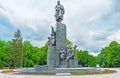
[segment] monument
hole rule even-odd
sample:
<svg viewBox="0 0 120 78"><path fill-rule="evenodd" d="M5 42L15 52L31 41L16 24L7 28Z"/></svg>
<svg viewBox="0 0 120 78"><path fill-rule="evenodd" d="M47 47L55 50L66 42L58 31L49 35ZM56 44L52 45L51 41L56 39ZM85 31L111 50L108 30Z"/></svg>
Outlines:
<svg viewBox="0 0 120 78"><path fill-rule="evenodd" d="M47 65L45 66L40 66L40 68L37 67L39 66L35 66L35 69L38 71L45 70L49 70L59 68L74 68L79 66L78 63L78 61L76 57L76 47L77 47L75 44L74 49L73 51L72 48L73 47L67 46L66 41L66 25L62 23L64 14L65 14L65 10L63 5L60 4L60 1L57 1L57 5L55 7L55 16L56 22L55 27L56 25L56 30L53 26L51 27L52 31L50 37L48 37L48 45L47 60Z"/></svg>
<svg viewBox="0 0 120 78"><path fill-rule="evenodd" d="M79 64L78 66L78 61L76 57L76 50L77 46L76 45L73 47L67 46L66 41L66 27L67 29L66 25L62 23L64 14L65 14L65 10L63 5L60 4L60 1L58 1L56 6L55 7L55 13L56 25L55 23L56 29L52 26L51 29L52 30L50 36L49 38L48 36L48 45L47 60L47 65L36 65L35 64L34 69L24 69L20 72L25 73L64 73L79 72L87 72L98 71L95 69L90 69L92 68L87 69L81 68Z"/></svg>
<svg viewBox="0 0 120 78"><path fill-rule="evenodd" d="M56 25L55 24L56 28L56 32L55 30L52 26L52 32L50 37L48 37L48 54L47 61L47 65L57 68L63 68L76 67L78 66L78 62L75 55L76 55L76 45L74 48L74 52L72 52L72 50L70 46L67 46L66 41L66 25L60 22L64 21L63 20L63 16L65 12L64 7L64 6L60 4L60 1L58 1L56 6L55 7L55 11Z"/></svg>
<svg viewBox="0 0 120 78"><path fill-rule="evenodd" d="M74 68L79 66L78 63L78 61L76 57L76 47L77 47L75 44L74 49L73 51L72 48L73 47L67 46L66 41L66 25L62 23L64 14L65 14L65 10L63 5L60 4L60 1L57 1L57 5L55 7L55 16L56 22L55 27L56 25L56 30L52 25L51 29L52 29L50 37L48 37L48 45L47 60L47 65L45 66L35 66L36 71L47 70L55 70L57 68Z"/></svg>

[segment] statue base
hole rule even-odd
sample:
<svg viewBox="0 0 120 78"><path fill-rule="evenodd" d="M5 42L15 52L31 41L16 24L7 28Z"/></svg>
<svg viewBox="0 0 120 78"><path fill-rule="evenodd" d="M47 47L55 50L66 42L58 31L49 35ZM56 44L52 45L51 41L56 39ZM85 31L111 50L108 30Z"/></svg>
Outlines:
<svg viewBox="0 0 120 78"><path fill-rule="evenodd" d="M45 65L35 65L34 68L24 68L20 69L17 73L31 74L40 74L38 73L43 74L41 73L45 74L45 73L49 74L53 74L56 73L54 74L59 73L67 73L80 72L99 72L100 70L94 67L85 67L71 68L55 68Z"/></svg>

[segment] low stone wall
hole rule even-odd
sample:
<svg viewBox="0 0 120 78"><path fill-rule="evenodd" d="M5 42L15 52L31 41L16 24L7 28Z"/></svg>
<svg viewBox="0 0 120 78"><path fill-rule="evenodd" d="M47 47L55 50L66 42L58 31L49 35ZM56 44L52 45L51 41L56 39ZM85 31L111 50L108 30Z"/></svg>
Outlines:
<svg viewBox="0 0 120 78"><path fill-rule="evenodd" d="M48 71L48 66L46 65L35 65L34 67L35 71L39 72L40 70L40 72L44 71Z"/></svg>
<svg viewBox="0 0 120 78"><path fill-rule="evenodd" d="M43 65L45 66L39 65L35 65L34 68L36 73L66 73L79 72L96 72L100 71L95 68L81 68L83 67L79 68L54 68L51 66ZM63 67L64 67L64 66L63 65Z"/></svg>

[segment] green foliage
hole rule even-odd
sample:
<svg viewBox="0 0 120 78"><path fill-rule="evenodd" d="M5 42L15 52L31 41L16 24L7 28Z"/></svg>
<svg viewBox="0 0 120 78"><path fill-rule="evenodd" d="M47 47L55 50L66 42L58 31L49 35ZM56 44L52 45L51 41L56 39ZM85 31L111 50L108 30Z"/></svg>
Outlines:
<svg viewBox="0 0 120 78"><path fill-rule="evenodd" d="M30 67L34 65L32 56L33 54L33 47L29 41L24 41L23 46L23 66L26 67Z"/></svg>
<svg viewBox="0 0 120 78"><path fill-rule="evenodd" d="M66 42L67 46L68 46L72 47L73 45L73 43L69 40L67 38Z"/></svg>
<svg viewBox="0 0 120 78"><path fill-rule="evenodd" d="M86 51L80 50L81 51L77 50L77 54L78 62L79 64L86 67L91 66L96 66L97 62L97 58L93 56L88 54L88 51L84 50Z"/></svg>
<svg viewBox="0 0 120 78"><path fill-rule="evenodd" d="M8 61L10 62L8 63L11 68L20 67L22 64L22 54L23 50L22 47L23 49L22 44L22 40L21 33L19 29L18 28L14 35L14 39L13 37L10 47Z"/></svg>
<svg viewBox="0 0 120 78"><path fill-rule="evenodd" d="M8 56L8 54L10 43L11 42L6 42L2 40L0 40L0 68L2 68L4 66L8 66L7 61L8 57L7 59Z"/></svg>
<svg viewBox="0 0 120 78"><path fill-rule="evenodd" d="M42 48L39 48L32 45L29 41L24 41L24 55L23 53L24 57L23 55L24 63L23 62L25 68L26 67L32 67L36 64L43 65L47 64L47 52L48 48L46 43Z"/></svg>
<svg viewBox="0 0 120 78"><path fill-rule="evenodd" d="M120 43L119 45L116 41L112 41L114 42L111 42L109 46L102 49L100 54L98 55L99 63L101 66L106 67L120 67Z"/></svg>
<svg viewBox="0 0 120 78"><path fill-rule="evenodd" d="M0 68L4 67L8 67L8 66L12 68L17 67L21 67L19 66L26 67L32 67L36 64L42 65L46 65L47 63L47 52L48 48L47 43L42 47L41 48L34 46L28 41L26 41L22 42L22 37L20 36L22 36L20 32L20 30L17 30L14 35L14 38L10 41L8 41L0 40ZM86 67L91 66L96 66L96 64L100 64L103 67L120 67L120 44L115 41L114 41L110 43L108 47L102 48L101 52L97 57L90 55L88 51L84 50L77 50L76 55L78 59L78 63L81 65ZM73 45L71 41L67 39L66 41L67 45L71 47L73 50Z"/></svg>
<svg viewBox="0 0 120 78"><path fill-rule="evenodd" d="M48 64L47 63L47 53L48 47L46 43L45 46L43 46L40 50L40 57L41 57L37 63L37 64L42 65Z"/></svg>

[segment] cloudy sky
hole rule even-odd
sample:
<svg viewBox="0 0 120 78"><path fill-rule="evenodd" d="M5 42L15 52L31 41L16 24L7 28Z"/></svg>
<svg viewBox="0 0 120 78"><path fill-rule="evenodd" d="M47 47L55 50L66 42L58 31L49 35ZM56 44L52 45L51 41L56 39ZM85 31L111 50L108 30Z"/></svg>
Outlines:
<svg viewBox="0 0 120 78"><path fill-rule="evenodd" d="M79 49L85 49L91 52L98 52L102 49L100 48L107 46L110 42L114 40L120 42L120 8L119 3L120 5L120 0L61 0L61 4L64 5L65 9L65 13L63 23L65 23L67 26L67 35L68 39L72 41L73 43L77 45ZM47 37L50 35L51 29L51 25L53 25L54 26L56 22L55 21L54 15L55 11L54 8L56 4L57 0L0 0L0 39L5 40L7 41L12 39L13 37L13 35L17 28L21 30L22 36L24 40L28 40L34 45L39 47L43 46L46 42L47 41Z"/></svg>

